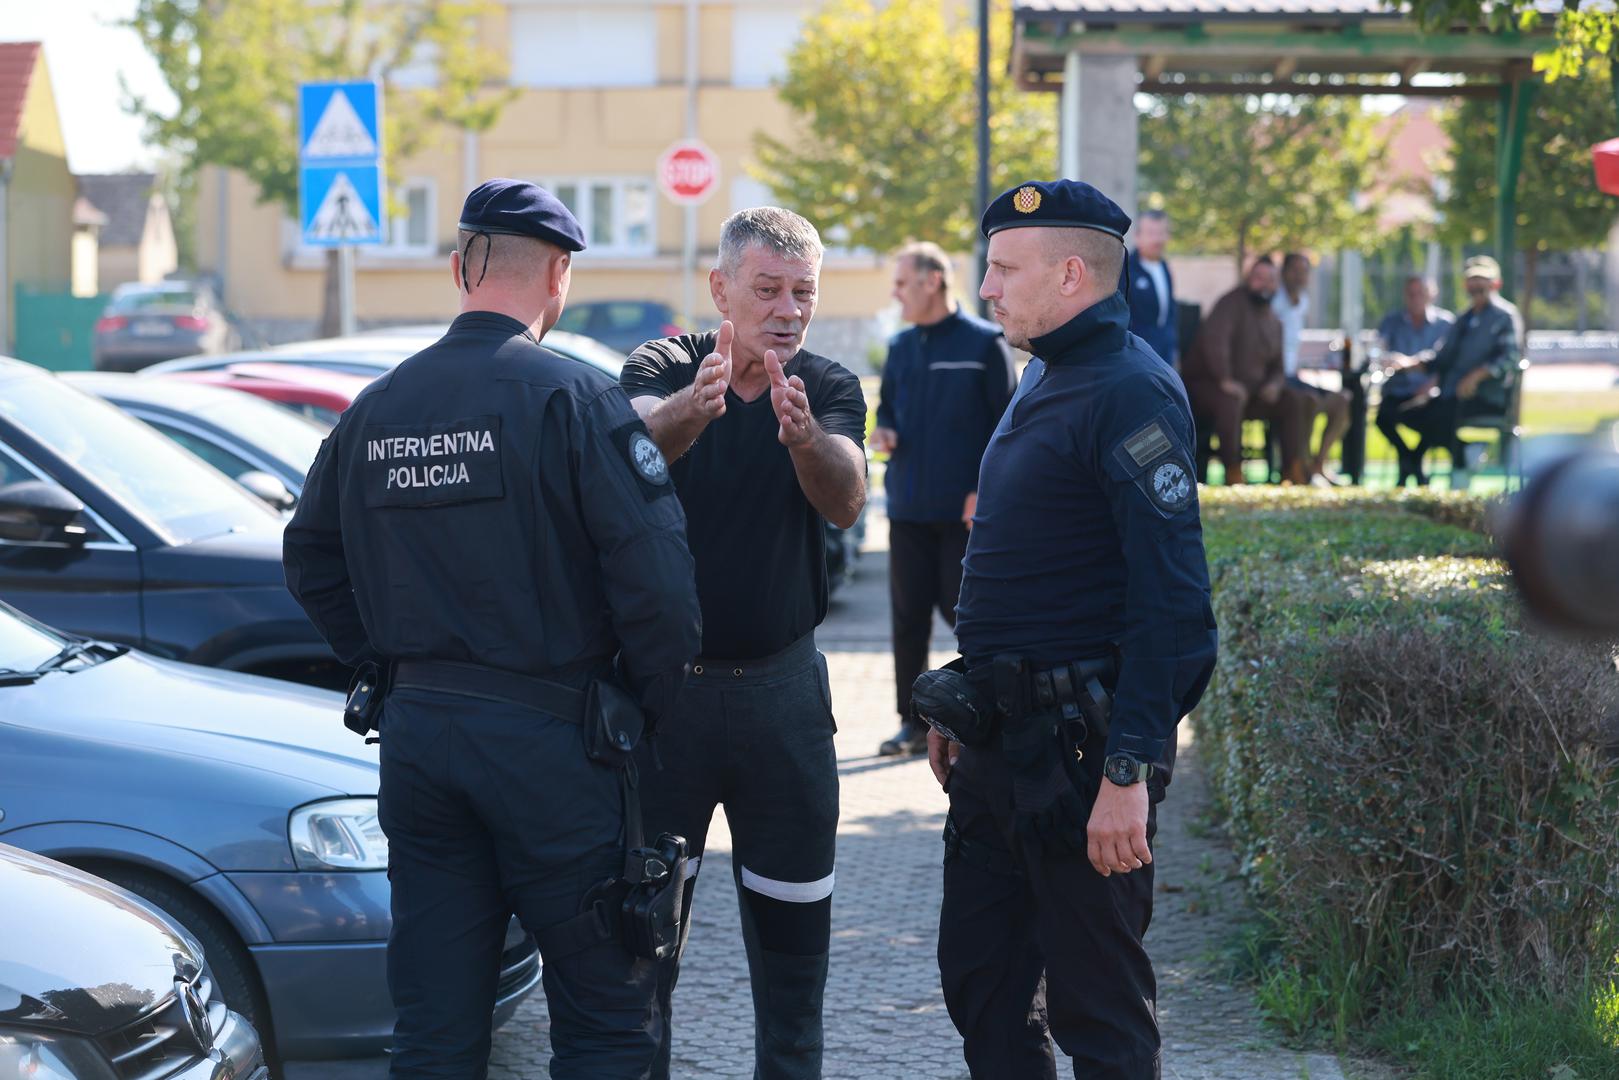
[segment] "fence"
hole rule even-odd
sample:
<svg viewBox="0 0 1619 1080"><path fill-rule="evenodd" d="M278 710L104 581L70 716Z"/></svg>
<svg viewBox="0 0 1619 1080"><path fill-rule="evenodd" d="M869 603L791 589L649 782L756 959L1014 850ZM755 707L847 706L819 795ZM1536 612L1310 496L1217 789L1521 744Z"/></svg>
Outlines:
<svg viewBox="0 0 1619 1080"><path fill-rule="evenodd" d="M65 291L41 291L19 284L15 289L16 319L16 357L52 370L89 370L93 365L93 335L95 323L109 300L109 296L76 297Z"/></svg>

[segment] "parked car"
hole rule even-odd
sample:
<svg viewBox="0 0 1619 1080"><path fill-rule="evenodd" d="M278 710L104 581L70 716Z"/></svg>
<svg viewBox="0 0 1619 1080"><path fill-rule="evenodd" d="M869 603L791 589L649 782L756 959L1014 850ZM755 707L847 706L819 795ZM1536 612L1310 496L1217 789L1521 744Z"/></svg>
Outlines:
<svg viewBox="0 0 1619 1080"><path fill-rule="evenodd" d="M166 661L130 649L57 632L0 602L0 757L7 765L0 796L0 842L60 860L128 890L168 915L202 946L216 999L252 1021L272 1059L309 1061L379 1055L389 1046L395 1014L386 984L385 957L391 922L386 839L377 822L378 752L341 725L342 696L293 684ZM507 931L494 1022L506 1021L540 980L540 960L533 940L514 919ZM38 922L0 918L0 990L18 949L57 926L81 929L65 908ZM173 970L166 964L133 971L127 980L139 990L145 978L172 988ZM5 1073L4 994L0 992L0 1077ZM134 1070L119 1076L159 1077L168 1073ZM10 893L0 873L0 911ZM102 939L86 934L84 949L98 948ZM94 986L121 981L110 972ZM48 1075L110 1076L98 1071Z"/></svg>
<svg viewBox="0 0 1619 1080"><path fill-rule="evenodd" d="M237 390L272 402L328 430L334 427L340 415L372 380L369 376L350 374L297 364L263 363L231 363L223 368L168 373L166 378Z"/></svg>
<svg viewBox="0 0 1619 1080"><path fill-rule="evenodd" d="M227 1006L196 942L162 914L109 883L49 859L0 844L0 922L7 930L0 952L0 1078L111 1080L121 1077L163 1077L169 1080L264 1080L267 1074L258 1035L247 1020Z"/></svg>
<svg viewBox="0 0 1619 1080"><path fill-rule="evenodd" d="M241 339L210 288L198 282L168 281L155 284L128 284L117 287L93 330L94 367L98 370L133 372L158 361L201 353L216 353L241 348Z"/></svg>
<svg viewBox="0 0 1619 1080"><path fill-rule="evenodd" d="M179 379L140 379L128 374L96 373L69 373L60 377L70 385L112 403L131 416L146 423L227 476L278 511L292 508L300 494L324 435L322 428L265 400L229 389L186 382Z"/></svg>
<svg viewBox="0 0 1619 1080"><path fill-rule="evenodd" d="M0 357L0 597L56 627L95 638L133 645L167 658L333 686L346 685L348 675L285 588L281 559L282 518L233 483L141 422L32 365Z"/></svg>
<svg viewBox="0 0 1619 1080"><path fill-rule="evenodd" d="M589 336L622 353L628 354L649 340L679 335L686 332L677 322L674 311L669 305L659 302L632 300L609 300L572 303L566 306L557 324L557 330Z"/></svg>
<svg viewBox="0 0 1619 1080"><path fill-rule="evenodd" d="M164 375L173 373L213 370L247 362L258 364L278 363L313 367L374 379L439 339L447 328L440 326L422 325L367 332L350 337L303 342L223 356L202 356L177 359L150 367L141 374ZM554 330L544 338L543 346L560 355L587 363L617 379L626 357L593 339Z"/></svg>

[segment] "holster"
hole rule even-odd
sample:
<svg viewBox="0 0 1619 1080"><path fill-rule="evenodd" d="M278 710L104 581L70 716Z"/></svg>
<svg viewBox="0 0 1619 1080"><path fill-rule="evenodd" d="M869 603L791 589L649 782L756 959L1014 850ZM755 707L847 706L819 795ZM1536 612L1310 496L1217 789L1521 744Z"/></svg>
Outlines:
<svg viewBox="0 0 1619 1080"><path fill-rule="evenodd" d="M391 665L385 662L363 661L356 669L351 681L343 712L343 721L346 727L362 737L369 736L371 732L379 729L382 710L391 679Z"/></svg>

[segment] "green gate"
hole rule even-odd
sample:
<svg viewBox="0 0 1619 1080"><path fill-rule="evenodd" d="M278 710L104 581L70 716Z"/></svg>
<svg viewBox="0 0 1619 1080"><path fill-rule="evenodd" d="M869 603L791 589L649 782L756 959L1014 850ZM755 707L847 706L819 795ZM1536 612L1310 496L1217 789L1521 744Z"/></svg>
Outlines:
<svg viewBox="0 0 1619 1080"><path fill-rule="evenodd" d="M38 290L19 284L15 289L16 317L16 357L51 370L87 370L93 367L93 337L94 325L110 298L107 294L89 297L76 297L67 292Z"/></svg>

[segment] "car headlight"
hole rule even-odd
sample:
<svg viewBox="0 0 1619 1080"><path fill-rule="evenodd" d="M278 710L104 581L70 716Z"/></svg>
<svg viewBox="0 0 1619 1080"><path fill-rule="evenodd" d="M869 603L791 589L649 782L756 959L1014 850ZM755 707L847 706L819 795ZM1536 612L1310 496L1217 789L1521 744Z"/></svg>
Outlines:
<svg viewBox="0 0 1619 1080"><path fill-rule="evenodd" d="M376 798L353 798L320 802L301 807L292 813L289 824L289 837L296 864L304 870L385 870L388 864L388 842L378 820L378 804Z"/></svg>
<svg viewBox="0 0 1619 1080"><path fill-rule="evenodd" d="M24 1080L118 1080L107 1058L89 1040L67 1037L50 1036L14 1029L0 1028L0 1078Z"/></svg>

